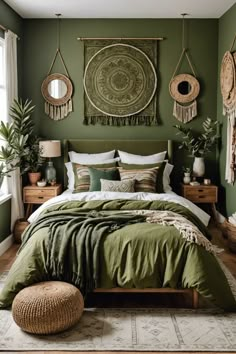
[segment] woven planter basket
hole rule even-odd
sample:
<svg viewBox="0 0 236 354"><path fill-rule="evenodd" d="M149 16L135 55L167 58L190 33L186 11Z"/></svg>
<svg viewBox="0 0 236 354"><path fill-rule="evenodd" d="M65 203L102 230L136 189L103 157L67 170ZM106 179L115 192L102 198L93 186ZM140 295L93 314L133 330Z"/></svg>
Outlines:
<svg viewBox="0 0 236 354"><path fill-rule="evenodd" d="M221 226L222 231L225 236L227 237L228 241L229 248L232 252L236 253L236 226L235 226L231 223L227 221L227 219L226 218L222 225Z"/></svg>
<svg viewBox="0 0 236 354"><path fill-rule="evenodd" d="M29 224L29 223L26 219L22 218L20 219L18 219L15 223L13 233L15 242L17 243L21 243L21 236L24 231Z"/></svg>
<svg viewBox="0 0 236 354"><path fill-rule="evenodd" d="M13 318L17 325L23 330L30 333L39 334L46 334L57 333L67 329L77 323L81 316L84 308L84 304L83 297L78 289L74 286L68 283L57 281L50 281L46 282L41 282L25 288L18 293L15 298L12 305L12 312Z"/></svg>

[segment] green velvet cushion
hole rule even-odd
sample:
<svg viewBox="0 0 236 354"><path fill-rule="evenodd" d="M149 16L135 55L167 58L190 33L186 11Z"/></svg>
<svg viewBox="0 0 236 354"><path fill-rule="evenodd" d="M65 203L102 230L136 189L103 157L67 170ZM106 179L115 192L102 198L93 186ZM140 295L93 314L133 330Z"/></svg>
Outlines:
<svg viewBox="0 0 236 354"><path fill-rule="evenodd" d="M87 166L76 163L72 163L75 181L74 185L74 189L73 193L84 192L88 192L90 188L90 178L89 167L96 167L97 169L108 170L117 166L115 162L113 163L105 164L101 164L87 165Z"/></svg>
<svg viewBox="0 0 236 354"><path fill-rule="evenodd" d="M132 169L136 170L140 170L158 167L158 170L156 182L156 192L159 193L164 193L163 182L163 175L164 171L167 161L163 161L163 162L151 164L144 164L140 165L134 164L128 164L120 162L118 162L118 165L124 169L128 170L132 170Z"/></svg>
<svg viewBox="0 0 236 354"><path fill-rule="evenodd" d="M89 191L101 191L101 183L100 179L113 180L119 180L119 173L117 169L116 168L114 169L105 170L97 169L90 167L89 166L90 182L90 186Z"/></svg>

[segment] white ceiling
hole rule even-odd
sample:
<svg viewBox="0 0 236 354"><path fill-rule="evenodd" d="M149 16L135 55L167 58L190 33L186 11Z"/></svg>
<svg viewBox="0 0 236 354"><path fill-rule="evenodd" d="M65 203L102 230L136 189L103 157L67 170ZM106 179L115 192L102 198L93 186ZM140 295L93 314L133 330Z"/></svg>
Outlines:
<svg viewBox="0 0 236 354"><path fill-rule="evenodd" d="M186 13L190 15L186 18L220 18L236 1L236 0L5 0L5 2L24 18L55 18L56 13L62 14L62 18L181 18L181 14Z"/></svg>

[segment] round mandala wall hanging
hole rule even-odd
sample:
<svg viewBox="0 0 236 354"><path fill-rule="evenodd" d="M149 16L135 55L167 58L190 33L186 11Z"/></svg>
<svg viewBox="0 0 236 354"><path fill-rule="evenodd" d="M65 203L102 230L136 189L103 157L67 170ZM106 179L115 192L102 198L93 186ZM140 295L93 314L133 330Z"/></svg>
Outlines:
<svg viewBox="0 0 236 354"><path fill-rule="evenodd" d="M155 93L157 85L157 78L154 66L146 54L136 47L126 44L112 44L101 49L90 59L85 69L84 78L84 89L90 103L99 111L109 116L118 117L127 117L139 113L147 107L151 101Z"/></svg>

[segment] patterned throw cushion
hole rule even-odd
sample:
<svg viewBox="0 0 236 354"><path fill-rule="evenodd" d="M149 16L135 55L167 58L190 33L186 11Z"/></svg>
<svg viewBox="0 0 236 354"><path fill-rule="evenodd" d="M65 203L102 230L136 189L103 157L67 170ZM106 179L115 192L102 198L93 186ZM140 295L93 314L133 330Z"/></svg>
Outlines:
<svg viewBox="0 0 236 354"><path fill-rule="evenodd" d="M140 165L134 164L128 164L120 162L118 162L118 165L124 169L127 170L141 170L154 168L158 168L158 171L156 181L156 188L155 192L160 193L164 193L164 189L163 178L165 167L167 163L167 160L161 162L152 164L144 164Z"/></svg>
<svg viewBox="0 0 236 354"><path fill-rule="evenodd" d="M124 192L131 193L135 191L134 187L135 183L135 180L117 181L113 181L109 180L101 179L101 191L121 192Z"/></svg>
<svg viewBox="0 0 236 354"><path fill-rule="evenodd" d="M139 170L126 170L122 168L119 168L120 176L121 181L134 180L135 180L135 192L142 192L155 193L156 191L156 182L158 170L158 168L147 169Z"/></svg>
<svg viewBox="0 0 236 354"><path fill-rule="evenodd" d="M114 180L118 180L119 178L119 174L117 168L108 169L108 170L97 169L90 167L89 166L90 182L90 186L89 191L101 191L101 179Z"/></svg>
<svg viewBox="0 0 236 354"><path fill-rule="evenodd" d="M116 168L116 163L93 165L89 165L87 166L75 163L72 163L73 167L74 177L74 189L73 193L84 192L88 192L90 187L90 180L89 167L93 167L98 169L105 170L114 169L115 166Z"/></svg>

